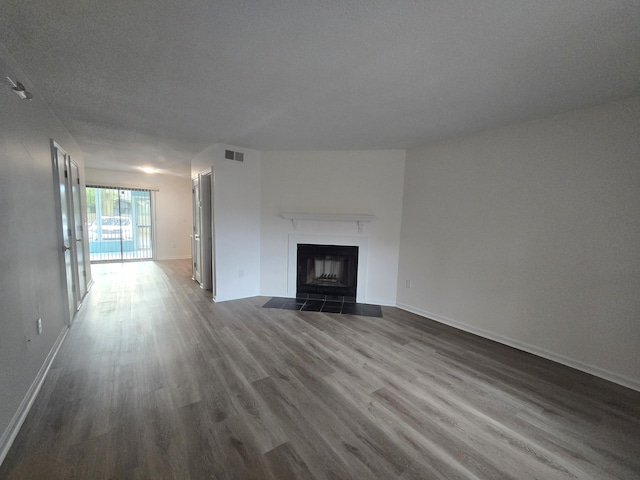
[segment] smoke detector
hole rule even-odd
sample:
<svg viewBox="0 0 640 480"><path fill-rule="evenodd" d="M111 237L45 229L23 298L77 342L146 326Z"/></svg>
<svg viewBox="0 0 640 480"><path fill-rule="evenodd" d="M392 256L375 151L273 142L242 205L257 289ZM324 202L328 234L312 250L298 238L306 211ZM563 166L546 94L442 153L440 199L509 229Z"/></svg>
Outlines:
<svg viewBox="0 0 640 480"><path fill-rule="evenodd" d="M27 91L26 90L23 84L16 80L15 82L9 77L5 77L4 83L8 85L16 94L20 98L24 100L29 100L33 98L33 94Z"/></svg>

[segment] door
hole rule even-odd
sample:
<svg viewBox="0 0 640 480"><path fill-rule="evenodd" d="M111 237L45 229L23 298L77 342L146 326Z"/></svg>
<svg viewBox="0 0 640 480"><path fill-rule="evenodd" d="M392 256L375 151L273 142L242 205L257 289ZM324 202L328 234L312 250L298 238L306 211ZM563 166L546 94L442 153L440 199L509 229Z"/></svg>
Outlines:
<svg viewBox="0 0 640 480"><path fill-rule="evenodd" d="M74 228L73 213L70 214L71 197L70 192L69 169L67 168L68 158L66 152L59 147L55 142L52 142L52 157L54 176L57 187L56 204L60 220L59 225L59 233L61 262L64 266L66 298L69 325L72 321L76 310L76 283L74 277L75 272L73 255L74 245Z"/></svg>
<svg viewBox="0 0 640 480"><path fill-rule="evenodd" d="M203 289L208 290L212 290L212 240L211 217L211 173L198 174L199 195L200 193L199 206L200 247L200 284Z"/></svg>
<svg viewBox="0 0 640 480"><path fill-rule="evenodd" d="M214 193L215 179L213 170L212 168L210 176L210 213L210 224L211 246L210 250L211 252L211 288L213 295L213 300L216 300L216 265L215 242L215 214L214 203L215 197Z"/></svg>
<svg viewBox="0 0 640 480"><path fill-rule="evenodd" d="M200 224L200 198L199 177L197 177L192 179L192 188L193 220L193 279L199 283L201 283L201 240L200 235L201 231Z"/></svg>
<svg viewBox="0 0 640 480"><path fill-rule="evenodd" d="M80 307L81 301L86 293L87 289L85 250L84 217L82 213L81 194L81 188L78 164L69 156L69 179L71 187L73 210L73 218L75 229L74 258L75 267L77 274L77 288L76 309Z"/></svg>

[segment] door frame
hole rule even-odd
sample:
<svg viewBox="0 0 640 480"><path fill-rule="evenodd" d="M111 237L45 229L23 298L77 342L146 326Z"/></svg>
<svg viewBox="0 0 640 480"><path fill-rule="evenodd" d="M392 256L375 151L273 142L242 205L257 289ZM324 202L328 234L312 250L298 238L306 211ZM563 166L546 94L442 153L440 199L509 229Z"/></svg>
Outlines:
<svg viewBox="0 0 640 480"><path fill-rule="evenodd" d="M72 187L69 171L69 156L66 152L58 143L51 139L52 166L54 186L54 202L57 214L58 254L60 260L61 281L65 295L65 302L68 307L64 309L68 325L71 325L79 304L78 282L79 283L76 263L74 259L73 249L76 248L75 227L71 189ZM67 235L64 231L63 218L63 212L67 216ZM61 189L64 182L65 208L63 208ZM68 273L66 255L69 255L71 280Z"/></svg>
<svg viewBox="0 0 640 480"><path fill-rule="evenodd" d="M77 280L76 297L76 309L80 309L82 305L82 301L87 292L88 287L87 276L86 234L86 215L82 214L87 211L83 207L83 192L80 179L80 169L78 164L72 157L67 155L69 171L68 179L71 186L69 190L72 202L70 207L73 211L74 229L73 228L74 238L74 258ZM77 175L73 174L77 171Z"/></svg>
<svg viewBox="0 0 640 480"><path fill-rule="evenodd" d="M200 179L199 175L192 178L192 202L193 224L193 234L192 241L193 245L192 252L192 279L200 284L201 282L201 241L200 208L200 187L199 183Z"/></svg>

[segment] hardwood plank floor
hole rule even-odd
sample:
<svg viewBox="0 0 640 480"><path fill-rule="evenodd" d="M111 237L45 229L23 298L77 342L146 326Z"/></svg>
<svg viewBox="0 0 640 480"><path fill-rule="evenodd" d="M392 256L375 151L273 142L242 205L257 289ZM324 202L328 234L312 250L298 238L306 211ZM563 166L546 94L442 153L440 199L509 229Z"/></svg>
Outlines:
<svg viewBox="0 0 640 480"><path fill-rule="evenodd" d="M379 318L259 308L268 299L261 297L215 304L191 279L190 261L94 265L96 281L0 471L0 479L406 479L640 479L640 393L394 308L383 307L384 318Z"/></svg>

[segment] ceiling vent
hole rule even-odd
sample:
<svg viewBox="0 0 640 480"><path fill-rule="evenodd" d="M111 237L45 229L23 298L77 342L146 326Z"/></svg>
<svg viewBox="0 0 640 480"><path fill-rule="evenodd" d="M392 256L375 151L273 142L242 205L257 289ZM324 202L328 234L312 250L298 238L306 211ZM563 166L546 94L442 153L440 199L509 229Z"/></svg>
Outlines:
<svg viewBox="0 0 640 480"><path fill-rule="evenodd" d="M229 150L225 150L225 159L233 160L241 162L243 162L244 158L244 154L240 152L236 152Z"/></svg>

